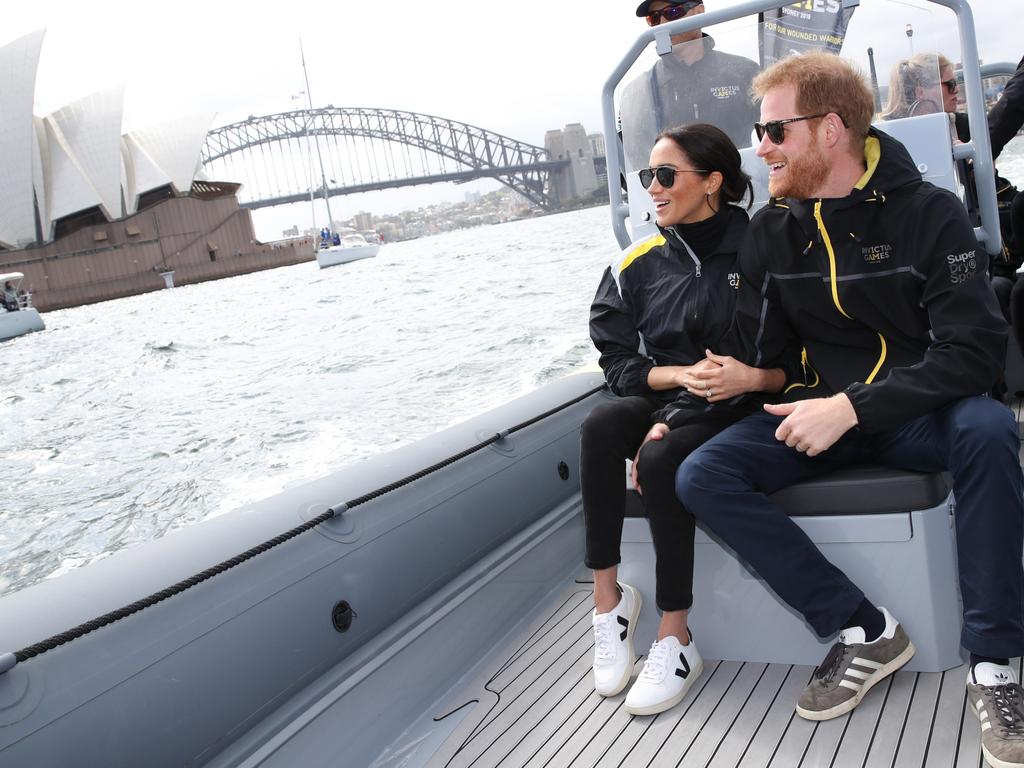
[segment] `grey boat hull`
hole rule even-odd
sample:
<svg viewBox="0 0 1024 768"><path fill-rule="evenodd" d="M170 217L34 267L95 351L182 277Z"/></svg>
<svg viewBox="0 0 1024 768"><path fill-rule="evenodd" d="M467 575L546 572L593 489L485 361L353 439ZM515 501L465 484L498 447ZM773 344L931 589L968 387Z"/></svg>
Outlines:
<svg viewBox="0 0 1024 768"><path fill-rule="evenodd" d="M354 509L255 558L145 610L19 664L0 677L0 764L7 766L75 765L138 766L205 764L232 747L251 728L324 680L336 683L339 668L351 686L376 666L381 653L392 652L411 616L426 622L422 606L447 603L445 595L482 561L527 532L559 508L567 521L579 512L564 507L578 492L579 427L592 402L585 400L440 471ZM14 651L171 585L314 517L327 509L424 468L600 385L599 375L575 375L425 440L243 509L116 555L75 572L0 599L0 649ZM350 698L359 720L388 711L387 732L403 723L393 699L412 705L419 682L409 681L410 691ZM363 758L381 745L381 735L352 722L339 726L368 739ZM356 612L349 630L340 633L331 618L343 600ZM578 565L581 542L576 532L577 545L561 550L561 571ZM525 599L537 599L552 587L547 575L537 573ZM441 673L445 664L418 673Z"/></svg>

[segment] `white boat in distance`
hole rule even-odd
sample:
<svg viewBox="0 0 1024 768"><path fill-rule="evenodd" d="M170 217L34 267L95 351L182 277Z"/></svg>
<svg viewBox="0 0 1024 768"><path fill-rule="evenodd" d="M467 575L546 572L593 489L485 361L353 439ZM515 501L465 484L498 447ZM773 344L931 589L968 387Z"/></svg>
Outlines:
<svg viewBox="0 0 1024 768"><path fill-rule="evenodd" d="M31 294L21 294L20 286L24 276L21 272L0 273L0 292L10 283L17 294L18 310L8 310L5 303L0 303L0 341L12 338L35 331L43 330L45 326L39 312L31 304Z"/></svg>
<svg viewBox="0 0 1024 768"><path fill-rule="evenodd" d="M381 246L375 243L369 243L362 234L353 231L340 234L340 243L327 245L322 244L317 252L316 258L320 268L333 266L376 256Z"/></svg>

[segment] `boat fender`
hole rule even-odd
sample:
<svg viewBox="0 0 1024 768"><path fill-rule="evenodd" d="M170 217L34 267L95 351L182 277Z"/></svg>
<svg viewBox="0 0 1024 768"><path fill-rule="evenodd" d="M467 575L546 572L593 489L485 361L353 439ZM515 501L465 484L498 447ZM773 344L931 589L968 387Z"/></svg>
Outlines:
<svg viewBox="0 0 1024 768"><path fill-rule="evenodd" d="M17 658L14 653L5 653L0 656L0 674L4 674L11 669L18 663Z"/></svg>

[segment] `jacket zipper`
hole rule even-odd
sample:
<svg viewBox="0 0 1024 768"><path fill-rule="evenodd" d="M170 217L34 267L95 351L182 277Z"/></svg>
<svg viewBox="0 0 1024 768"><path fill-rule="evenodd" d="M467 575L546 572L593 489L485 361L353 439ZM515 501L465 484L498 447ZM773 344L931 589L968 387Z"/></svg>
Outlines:
<svg viewBox="0 0 1024 768"><path fill-rule="evenodd" d="M817 387L820 382L820 377L817 371L809 363L806 347L803 347L801 353L801 364L803 371L804 380L802 383L798 382L791 384L784 389L783 394L787 393L793 389L800 387L804 387L813 388ZM814 375L814 384L808 384L808 368Z"/></svg>
<svg viewBox="0 0 1024 768"><path fill-rule="evenodd" d="M825 227L821 213L822 201L818 200L814 206L814 216L829 259L831 292L834 304L840 313L847 318L853 320L841 305L838 294L837 271L836 258L829 235ZM880 356L874 368L866 378L864 383L871 383L881 369L887 355L887 344L883 335L876 331L880 341Z"/></svg>

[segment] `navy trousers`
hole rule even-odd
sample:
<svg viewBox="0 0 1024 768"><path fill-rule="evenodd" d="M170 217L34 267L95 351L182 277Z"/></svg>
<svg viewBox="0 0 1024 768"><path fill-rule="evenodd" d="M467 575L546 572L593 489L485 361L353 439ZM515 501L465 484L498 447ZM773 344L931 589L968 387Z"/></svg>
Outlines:
<svg viewBox="0 0 1024 768"><path fill-rule="evenodd" d="M766 496L802 480L857 463L871 462L921 472L949 471L953 478L959 574L964 610L961 644L970 652L993 657L1014 657L1024 654L1024 568L1021 561L1024 542L1024 506L1017 423L1007 407L989 398L971 396L889 431L868 436L852 429L826 452L811 458L779 442L773 434L783 419L765 413L753 414L724 431L686 458L676 474L676 493L687 509L740 555L786 603L801 613L820 637L828 637L844 627L864 596L860 589L824 557L804 532ZM885 595L872 595L873 602L885 603Z"/></svg>

